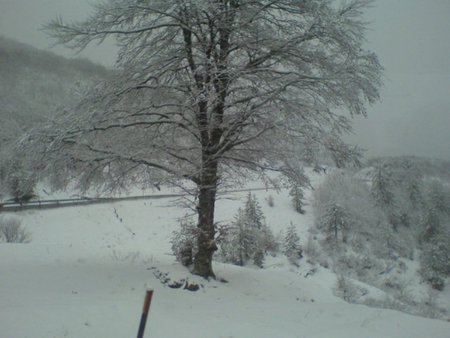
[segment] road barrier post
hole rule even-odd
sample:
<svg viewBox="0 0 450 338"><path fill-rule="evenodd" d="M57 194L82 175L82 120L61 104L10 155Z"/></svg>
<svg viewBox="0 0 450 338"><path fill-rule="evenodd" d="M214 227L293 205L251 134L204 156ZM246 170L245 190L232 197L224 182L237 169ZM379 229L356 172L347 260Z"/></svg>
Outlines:
<svg viewBox="0 0 450 338"><path fill-rule="evenodd" d="M147 289L144 302L141 318L139 329L138 333L137 338L143 338L146 323L153 294L153 289Z"/></svg>

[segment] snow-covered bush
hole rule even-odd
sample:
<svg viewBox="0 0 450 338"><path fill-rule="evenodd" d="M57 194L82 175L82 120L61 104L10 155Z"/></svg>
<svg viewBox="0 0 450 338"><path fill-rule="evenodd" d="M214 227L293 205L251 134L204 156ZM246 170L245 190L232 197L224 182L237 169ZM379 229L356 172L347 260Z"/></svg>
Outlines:
<svg viewBox="0 0 450 338"><path fill-rule="evenodd" d="M431 289L420 299L419 308L419 314L425 317L432 318L442 318L446 315L447 311L439 307L437 300L438 291Z"/></svg>
<svg viewBox="0 0 450 338"><path fill-rule="evenodd" d="M31 241L31 236L29 232L23 228L20 221L16 219L12 218L0 218L0 239L1 239L8 243L27 243Z"/></svg>
<svg viewBox="0 0 450 338"><path fill-rule="evenodd" d="M334 289L334 293L336 296L341 298L347 302L352 303L356 303L361 297L366 295L368 291L364 288L359 286L352 282L347 278L341 275L339 275L337 279L335 288Z"/></svg>
<svg viewBox="0 0 450 338"><path fill-rule="evenodd" d="M4 187L5 193L11 197L17 202L26 202L36 196L34 191L36 184L36 180L33 173L31 173L23 169L22 163L17 159L8 159L7 164L1 166L0 184ZM4 156L10 156L9 154Z"/></svg>
<svg viewBox="0 0 450 338"><path fill-rule="evenodd" d="M274 199L272 195L269 195L267 199L267 204L268 202L269 207L274 207Z"/></svg>
<svg viewBox="0 0 450 338"><path fill-rule="evenodd" d="M171 241L172 247L172 251L176 258L176 260L185 266L189 266L193 263L193 259L197 249L196 243L198 236L198 229L195 224L195 222L187 217L180 220L180 229L173 231Z"/></svg>
<svg viewBox="0 0 450 338"><path fill-rule="evenodd" d="M221 237L219 242L220 248L220 256L223 261L242 266L249 261L253 261L254 264L260 267L263 265L264 257L267 253L275 253L278 249L278 244L270 228L266 225L264 216L258 202L253 195L249 193L246 200L244 208L239 208L234 220L231 225Z"/></svg>
<svg viewBox="0 0 450 338"><path fill-rule="evenodd" d="M367 306L380 308L389 309L400 311L414 315L419 316L430 318L439 318L443 319L448 315L446 309L440 308L436 301L436 297L434 293L429 293L419 300L411 299L407 300L407 302L402 301L392 296L386 294L383 298L378 299L369 297L362 299L362 302L357 302L359 303L367 305Z"/></svg>

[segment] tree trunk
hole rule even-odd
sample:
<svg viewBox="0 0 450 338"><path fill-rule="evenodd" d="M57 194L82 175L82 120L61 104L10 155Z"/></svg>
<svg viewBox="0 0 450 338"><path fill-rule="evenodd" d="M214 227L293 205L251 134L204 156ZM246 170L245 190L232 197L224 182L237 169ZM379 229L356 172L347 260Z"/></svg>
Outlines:
<svg viewBox="0 0 450 338"><path fill-rule="evenodd" d="M194 269L193 273L201 276L205 278L215 277L212 267L212 257L217 248L214 238L215 237L214 214L216 197L217 181L217 162L214 162L202 171L199 189L199 198L197 210L198 212L198 226L199 232L198 239L198 251L195 256L194 263Z"/></svg>

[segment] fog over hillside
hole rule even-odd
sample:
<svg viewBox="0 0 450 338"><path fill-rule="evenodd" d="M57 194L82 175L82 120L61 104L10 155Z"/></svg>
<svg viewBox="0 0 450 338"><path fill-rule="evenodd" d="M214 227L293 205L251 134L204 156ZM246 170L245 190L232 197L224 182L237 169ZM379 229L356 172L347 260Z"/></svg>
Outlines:
<svg viewBox="0 0 450 338"><path fill-rule="evenodd" d="M106 77L109 71L102 66L97 65L86 59L67 59L50 52L40 50L30 46L0 36L0 118L2 122L0 128L0 142L3 144L14 139L29 128L52 117L57 111L70 106L80 100L86 90L101 79Z"/></svg>

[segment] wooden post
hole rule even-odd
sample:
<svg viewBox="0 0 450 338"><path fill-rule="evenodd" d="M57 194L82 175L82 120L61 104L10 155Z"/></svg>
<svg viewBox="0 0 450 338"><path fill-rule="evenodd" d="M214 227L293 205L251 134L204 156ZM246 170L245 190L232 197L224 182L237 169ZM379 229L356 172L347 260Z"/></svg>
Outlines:
<svg viewBox="0 0 450 338"><path fill-rule="evenodd" d="M137 338L143 338L146 323L153 294L153 289L147 289L144 302L141 318L139 329L138 333Z"/></svg>

